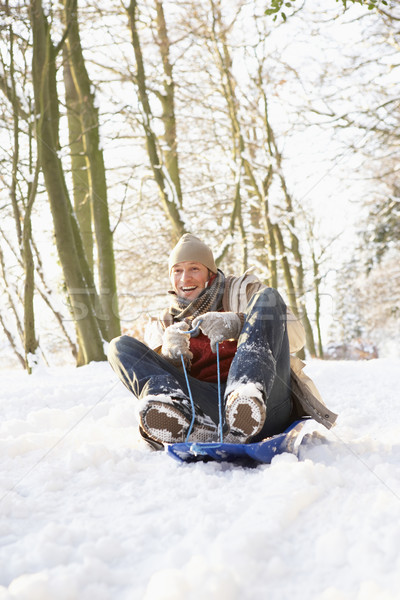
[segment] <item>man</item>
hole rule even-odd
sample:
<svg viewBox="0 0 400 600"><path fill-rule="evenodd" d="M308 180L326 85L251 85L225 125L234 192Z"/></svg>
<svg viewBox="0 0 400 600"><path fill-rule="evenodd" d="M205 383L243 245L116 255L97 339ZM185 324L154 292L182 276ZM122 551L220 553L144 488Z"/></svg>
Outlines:
<svg viewBox="0 0 400 600"><path fill-rule="evenodd" d="M168 263L171 285L170 304L153 326L146 339L147 345L129 336L122 336L109 343L109 362L128 389L139 399L139 432L154 448L162 448L164 444L185 441L193 417L182 360L186 366L195 407L195 418L189 441L210 441L218 439L218 402L216 344L219 344L221 388L225 409L224 440L233 443L246 443L259 440L283 431L299 414L309 414L330 428L337 417L324 406L310 379L301 374L303 363L290 354L303 348L305 337L303 326L287 308L277 290L265 286L249 271L240 277L225 276L216 266L211 249L193 234L185 234L171 252Z"/></svg>

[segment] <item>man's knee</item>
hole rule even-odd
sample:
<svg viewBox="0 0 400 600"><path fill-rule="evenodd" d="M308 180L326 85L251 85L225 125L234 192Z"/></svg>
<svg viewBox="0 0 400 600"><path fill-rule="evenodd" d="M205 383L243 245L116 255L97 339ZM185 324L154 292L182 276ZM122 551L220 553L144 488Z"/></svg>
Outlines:
<svg viewBox="0 0 400 600"><path fill-rule="evenodd" d="M107 356L110 363L117 358L123 353L135 354L135 353L143 348L144 344L138 340L130 336L126 335L122 335L111 340L108 345Z"/></svg>
<svg viewBox="0 0 400 600"><path fill-rule="evenodd" d="M251 300L251 309L255 309L265 315L270 315L271 318L279 314L286 315L286 306L280 294L276 289L268 287L261 290L255 293Z"/></svg>

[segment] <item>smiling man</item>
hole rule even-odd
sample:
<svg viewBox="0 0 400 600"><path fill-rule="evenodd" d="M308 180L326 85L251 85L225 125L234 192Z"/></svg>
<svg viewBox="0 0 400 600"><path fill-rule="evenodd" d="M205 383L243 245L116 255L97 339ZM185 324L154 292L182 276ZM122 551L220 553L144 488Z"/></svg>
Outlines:
<svg viewBox="0 0 400 600"><path fill-rule="evenodd" d="M226 276L217 268L211 248L194 235L186 233L171 252L168 263L171 286L169 306L151 326L145 344L127 335L111 341L109 348L109 362L124 384L139 400L139 429L142 436L153 448L161 449L164 444L185 441L192 417L192 413L182 361L186 364L195 407L195 421L189 440L200 442L218 440L218 402L216 344L219 343L221 390L224 400L225 416L223 427L225 441L235 443L257 441L283 431L299 414L309 414L329 428L337 417L324 406L313 383L302 372L303 363L290 354L303 348L305 340L304 328L287 307L277 290L265 286L249 271L240 277ZM296 385L296 398L292 392L293 381Z"/></svg>
<svg viewBox="0 0 400 600"><path fill-rule="evenodd" d="M171 273L171 281L175 291L179 296L186 299L193 300L197 297L206 286L210 278L210 273L209 269L200 263L185 261L173 266Z"/></svg>

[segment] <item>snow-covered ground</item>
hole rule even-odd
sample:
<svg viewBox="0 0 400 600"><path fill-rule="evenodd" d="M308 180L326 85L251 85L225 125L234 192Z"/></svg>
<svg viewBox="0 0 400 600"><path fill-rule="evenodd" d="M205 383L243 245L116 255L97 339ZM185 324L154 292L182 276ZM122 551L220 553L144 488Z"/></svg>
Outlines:
<svg viewBox="0 0 400 600"><path fill-rule="evenodd" d="M300 450L299 458L285 453L271 463L252 469L217 463L179 464L165 454L151 451L140 441L136 429L132 397L117 380L106 362L81 368L39 368L31 377L20 371L0 371L0 600L251 600L258 599L279 600L389 600L400 599L400 484L399 359L381 359L368 362L310 362L306 371L313 377L330 407L340 414L337 426L330 432L318 427L324 438L314 436Z"/></svg>

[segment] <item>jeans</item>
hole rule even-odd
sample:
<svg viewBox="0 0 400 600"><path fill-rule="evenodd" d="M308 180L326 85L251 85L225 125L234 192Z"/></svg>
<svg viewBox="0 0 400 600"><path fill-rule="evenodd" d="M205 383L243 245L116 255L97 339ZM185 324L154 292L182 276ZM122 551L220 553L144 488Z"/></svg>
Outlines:
<svg viewBox="0 0 400 600"><path fill-rule="evenodd" d="M261 431L253 441L257 441L282 431L290 424L292 407L290 388L290 360L286 321L286 305L277 291L272 288L266 288L253 295L247 306L244 325L239 338L237 350L230 367L227 381L221 384L221 396L225 401L229 393L242 384L253 383L262 394L267 408L266 421ZM122 336L112 340L109 346L108 359L113 369L128 389L139 399L149 396L164 395L188 401L188 392L184 373L141 342L129 336ZM195 407L211 417L217 425L219 420L217 383L204 382L188 375L190 386Z"/></svg>

